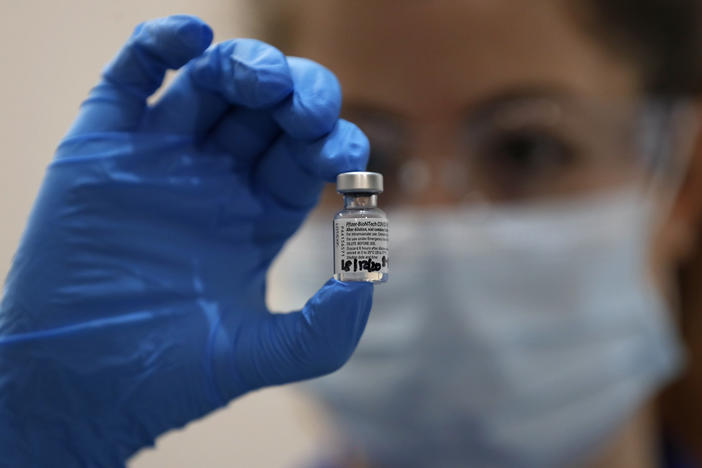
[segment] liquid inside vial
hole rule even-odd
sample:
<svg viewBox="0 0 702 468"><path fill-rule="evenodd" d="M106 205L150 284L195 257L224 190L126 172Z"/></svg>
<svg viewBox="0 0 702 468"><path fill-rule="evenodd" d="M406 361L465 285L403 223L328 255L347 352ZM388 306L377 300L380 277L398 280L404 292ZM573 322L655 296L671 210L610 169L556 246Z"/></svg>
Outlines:
<svg viewBox="0 0 702 468"><path fill-rule="evenodd" d="M388 280L389 268L389 254L388 245L389 241L387 216L383 211L377 208L377 195L366 193L345 194L345 208L336 214L333 221L334 245L334 278L341 281L384 282Z"/></svg>

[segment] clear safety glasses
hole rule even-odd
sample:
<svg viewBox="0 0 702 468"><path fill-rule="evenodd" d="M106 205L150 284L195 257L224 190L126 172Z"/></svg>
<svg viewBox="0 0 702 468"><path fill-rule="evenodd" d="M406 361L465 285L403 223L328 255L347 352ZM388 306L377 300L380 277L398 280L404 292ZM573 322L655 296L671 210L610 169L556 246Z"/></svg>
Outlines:
<svg viewBox="0 0 702 468"><path fill-rule="evenodd" d="M371 114L351 116L369 136L373 153L368 170L382 172L386 178L385 204L397 205L414 204L432 190L442 190L459 202L479 202L483 204L517 204L531 201L579 197L634 184L649 187L655 182L677 181L685 167L696 130L697 119L689 102L653 99L635 103L585 101L556 96L552 97L522 97L494 102L475 111L466 118L462 129L457 132L453 154L417 155L412 150L413 138L398 119Z"/></svg>

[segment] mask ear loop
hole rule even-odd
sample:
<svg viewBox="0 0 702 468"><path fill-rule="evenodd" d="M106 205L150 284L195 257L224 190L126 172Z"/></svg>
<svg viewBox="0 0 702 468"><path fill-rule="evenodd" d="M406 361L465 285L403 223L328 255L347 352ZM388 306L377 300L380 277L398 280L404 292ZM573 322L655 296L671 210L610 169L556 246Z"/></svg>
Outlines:
<svg viewBox="0 0 702 468"><path fill-rule="evenodd" d="M655 108L647 108L641 125L642 153L653 174L644 188L643 200L651 207L650 228L655 228L662 225L673 210L676 200L680 193L691 164L693 150L698 137L700 117L693 103L689 101L668 101L655 104Z"/></svg>
<svg viewBox="0 0 702 468"><path fill-rule="evenodd" d="M654 103L652 107L645 108L643 119L640 123L641 153L652 174L642 189L641 200L644 215L640 227L646 234L644 241L647 246L652 246L659 230L667 222L681 191L691 164L693 150L697 140L700 120L697 110L690 101L668 101ZM650 275L655 275L655 271L649 270ZM677 302L677 297L668 298Z"/></svg>
<svg viewBox="0 0 702 468"><path fill-rule="evenodd" d="M650 246L659 228L666 223L682 190L687 174L691 167L693 151L699 135L700 116L694 104L688 100L656 102L653 109L648 109L652 114L644 117L649 127L643 121L640 130L651 133L642 135L644 145L649 144L648 152L642 147L642 153L653 174L643 188L642 201L646 208L648 216L641 227L646 229L649 237L645 240ZM667 327L669 335L677 337L678 372L686 366L686 353L671 313L661 314L662 326ZM671 291L672 296L666 296L676 304L679 300L676 292ZM662 310L669 310L670 302L664 301ZM653 275L654 270L648 272Z"/></svg>

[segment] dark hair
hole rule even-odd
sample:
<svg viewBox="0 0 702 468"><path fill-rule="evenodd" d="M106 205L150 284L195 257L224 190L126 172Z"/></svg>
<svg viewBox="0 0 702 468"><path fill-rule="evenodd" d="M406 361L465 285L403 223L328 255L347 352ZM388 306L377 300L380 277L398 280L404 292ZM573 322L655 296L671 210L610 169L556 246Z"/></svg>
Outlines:
<svg viewBox="0 0 702 468"><path fill-rule="evenodd" d="M576 19L594 39L626 60L634 59L634 65L640 67L643 75L645 91L653 94L677 96L702 94L702 0L571 0L577 12ZM291 31L290 14L295 5L286 0L249 0L254 10L258 12L261 19L257 33L276 45L284 48L289 43Z"/></svg>
<svg viewBox="0 0 702 468"><path fill-rule="evenodd" d="M646 91L653 94L670 95L693 95L702 93L702 10L700 0L578 0L580 9L586 12L584 25L593 33L593 37L615 52L634 60L636 65L641 67Z"/></svg>

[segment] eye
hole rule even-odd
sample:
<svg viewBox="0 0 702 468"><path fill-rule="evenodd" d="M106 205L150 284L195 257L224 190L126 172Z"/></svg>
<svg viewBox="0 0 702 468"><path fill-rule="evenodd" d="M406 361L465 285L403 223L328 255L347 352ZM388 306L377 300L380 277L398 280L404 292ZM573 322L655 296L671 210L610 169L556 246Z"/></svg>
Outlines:
<svg viewBox="0 0 702 468"><path fill-rule="evenodd" d="M567 168L575 162L576 152L572 145L561 138L546 131L528 130L517 130L513 131L501 132L486 139L478 149L481 162L494 170L504 171L525 177L541 175L552 175L559 170Z"/></svg>
<svg viewBox="0 0 702 468"><path fill-rule="evenodd" d="M470 174L478 190L488 199L499 201L525 200L529 198L548 195L557 191L565 183L581 172L582 167L581 154L584 150L573 139L563 136L553 129L523 128L504 130L506 129L494 129L474 139L469 163Z"/></svg>

